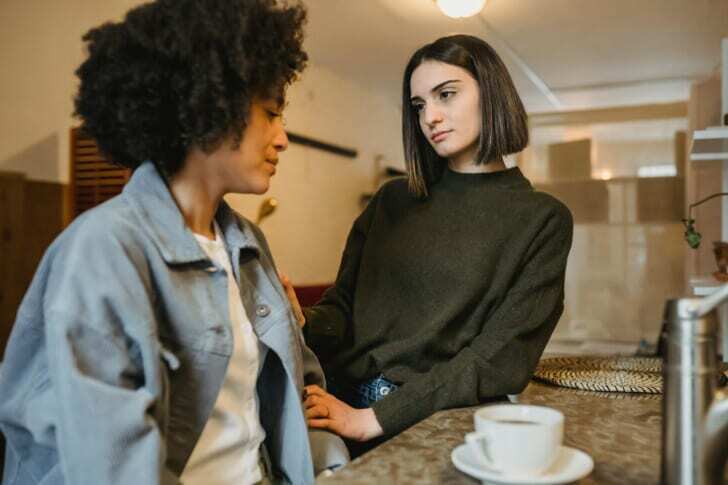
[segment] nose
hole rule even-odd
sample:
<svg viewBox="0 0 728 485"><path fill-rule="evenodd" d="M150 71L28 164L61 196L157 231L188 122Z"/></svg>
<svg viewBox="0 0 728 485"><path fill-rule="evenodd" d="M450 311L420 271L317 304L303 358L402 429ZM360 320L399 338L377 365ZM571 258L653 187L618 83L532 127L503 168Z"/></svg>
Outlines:
<svg viewBox="0 0 728 485"><path fill-rule="evenodd" d="M438 123L442 121L442 113L435 105L429 104L431 105L426 105L422 108L423 114L422 113L424 123L430 128L432 128Z"/></svg>
<svg viewBox="0 0 728 485"><path fill-rule="evenodd" d="M273 140L273 145L277 152L282 152L287 149L289 144L289 140L286 132L282 124L278 126L278 131L275 136Z"/></svg>

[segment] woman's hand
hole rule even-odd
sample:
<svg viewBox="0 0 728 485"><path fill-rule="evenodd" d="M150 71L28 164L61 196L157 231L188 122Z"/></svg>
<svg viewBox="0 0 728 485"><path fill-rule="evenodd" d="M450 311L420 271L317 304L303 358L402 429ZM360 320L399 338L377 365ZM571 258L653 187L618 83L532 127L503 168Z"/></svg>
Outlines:
<svg viewBox="0 0 728 485"><path fill-rule="evenodd" d="M341 401L318 386L311 385L305 387L306 397L304 402L305 416L309 427L329 430L343 437L359 441L366 441L384 434L372 408L356 409Z"/></svg>
<svg viewBox="0 0 728 485"><path fill-rule="evenodd" d="M306 322L305 317L302 311L301 306L296 295L295 291L289 278L283 273L279 272L278 274L281 282L291 305L296 319L300 327L304 326Z"/></svg>

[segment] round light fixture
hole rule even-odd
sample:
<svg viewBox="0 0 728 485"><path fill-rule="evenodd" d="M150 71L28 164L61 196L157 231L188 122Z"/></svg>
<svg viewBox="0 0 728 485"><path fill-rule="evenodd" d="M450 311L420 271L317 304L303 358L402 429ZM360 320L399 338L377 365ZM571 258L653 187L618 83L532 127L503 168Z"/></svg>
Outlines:
<svg viewBox="0 0 728 485"><path fill-rule="evenodd" d="M447 16L453 18L461 18L473 16L479 13L483 8L485 6L486 0L436 0L437 5L442 12Z"/></svg>

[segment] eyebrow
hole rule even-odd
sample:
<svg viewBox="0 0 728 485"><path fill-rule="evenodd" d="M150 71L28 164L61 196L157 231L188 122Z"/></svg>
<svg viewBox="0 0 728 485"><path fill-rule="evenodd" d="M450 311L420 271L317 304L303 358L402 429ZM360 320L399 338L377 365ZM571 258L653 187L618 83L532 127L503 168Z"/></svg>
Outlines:
<svg viewBox="0 0 728 485"><path fill-rule="evenodd" d="M462 81L458 79L450 79L452 80L447 80L438 84L431 89L430 92L433 93L439 90L449 83L453 83L460 82ZM418 96L414 96L410 98L410 101L418 100L422 99Z"/></svg>

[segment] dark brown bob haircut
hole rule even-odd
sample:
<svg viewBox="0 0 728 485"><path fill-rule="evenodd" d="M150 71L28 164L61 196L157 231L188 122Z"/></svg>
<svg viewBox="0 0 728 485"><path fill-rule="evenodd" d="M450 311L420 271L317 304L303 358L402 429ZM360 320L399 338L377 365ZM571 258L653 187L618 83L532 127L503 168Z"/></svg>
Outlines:
<svg viewBox="0 0 728 485"><path fill-rule="evenodd" d="M405 70L403 81L403 105L402 128L404 151L408 175L408 185L411 192L421 198L426 197L430 186L440 178L448 161L436 153L421 131L418 114L411 105L410 81L414 70L425 61L437 61L461 67L469 72L479 84L482 126L478 144L477 164L484 164L500 159L506 155L519 152L527 146L529 137L526 112L505 65L492 47L480 38L467 35L454 35L441 38L418 49L412 56Z"/></svg>

